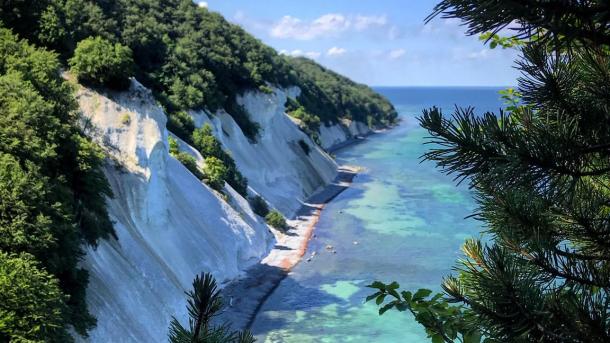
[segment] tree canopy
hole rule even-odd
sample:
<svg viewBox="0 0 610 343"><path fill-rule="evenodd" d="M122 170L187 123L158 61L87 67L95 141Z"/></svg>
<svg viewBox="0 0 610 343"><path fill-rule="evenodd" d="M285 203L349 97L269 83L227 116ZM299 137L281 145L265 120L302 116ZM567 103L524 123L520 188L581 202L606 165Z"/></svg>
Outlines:
<svg viewBox="0 0 610 343"><path fill-rule="evenodd" d="M77 125L78 115L72 88L60 77L60 63L56 54L37 48L18 38L7 29L0 30L0 251L2 262L19 266L19 272L33 275L7 274L11 268L0 268L0 280L14 280L24 293L19 296L8 300L16 308L23 306L25 318L49 318L49 320L32 321L30 331L21 331L23 323L16 323L13 312L0 312L0 322L8 328L0 334L15 340L20 337L34 340L65 341L70 340L66 328L70 325L82 335L95 324L95 319L88 312L84 298L88 273L77 265L83 253L83 244L96 245L99 239L110 237L114 232L106 208L106 197L113 195L101 169L103 158L100 149L84 136ZM30 306L29 292L49 292L42 296L40 306Z"/></svg>
<svg viewBox="0 0 610 343"><path fill-rule="evenodd" d="M85 1L65 0L47 0L37 1L19 0L0 7L0 19L22 36L57 51L65 58L70 58L79 42L90 37L100 37L114 43L119 43L133 50L136 77L153 91L171 115L182 110L207 108L212 111L222 107L229 112L250 139L255 140L258 133L256 125L236 102L236 96L246 90L257 89L268 92L270 84L281 87L298 86L303 90L298 99L308 112L326 122L335 122L342 118L354 119L379 126L391 124L396 118L396 112L388 101L367 87L353 82L324 68L310 60L283 56L250 35L238 26L229 23L220 15L198 6L190 0L89 0ZM170 124L177 122L170 118Z"/></svg>

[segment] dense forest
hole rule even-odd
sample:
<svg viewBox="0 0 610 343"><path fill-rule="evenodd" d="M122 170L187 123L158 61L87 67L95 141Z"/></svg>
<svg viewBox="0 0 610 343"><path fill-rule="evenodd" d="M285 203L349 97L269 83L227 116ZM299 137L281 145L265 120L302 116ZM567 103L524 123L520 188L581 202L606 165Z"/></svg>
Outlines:
<svg viewBox="0 0 610 343"><path fill-rule="evenodd" d="M113 228L104 203L112 193L101 169L104 162L104 153L80 131L73 86L62 78L61 71L68 71L83 85L105 89L124 89L132 76L149 88L169 116L168 129L200 150L208 162L203 176L191 159L172 145L172 153L202 178L219 190L225 180L242 194L246 193L247 181L237 170L234 162L206 128L196 129L187 110L205 109L212 112L223 107L232 116L252 142L256 142L259 128L235 99L248 89L271 93L273 87L299 86L303 93L290 104L314 122L336 122L343 118L361 120L374 127L392 124L396 119L396 112L390 104L370 89L326 70L312 61L282 56L221 16L186 0L16 0L0 2L0 301L0 341L71 341L70 328L84 336L95 324L95 318L88 312L85 300L88 273L77 266L86 245L95 246L99 240L113 236Z"/></svg>
<svg viewBox="0 0 610 343"><path fill-rule="evenodd" d="M7 29L0 29L0 302L0 341L71 341L66 327L70 325L82 335L95 324L95 319L88 313L85 298L87 272L77 266L85 244L95 245L99 239L110 237L114 232L105 207L105 198L112 195L101 169L103 155L99 148L86 138L78 127L78 111L72 88L59 75L60 62L56 54L37 48L18 38Z"/></svg>
<svg viewBox="0 0 610 343"><path fill-rule="evenodd" d="M230 24L220 15L198 6L189 0L143 0L101 0L95 1L46 0L42 1L14 1L6 3L0 10L0 19L17 33L35 43L57 51L66 59L72 56L79 42L90 37L99 37L114 43L119 43L132 50L135 67L133 73L139 81L152 89L161 103L171 115L169 128L188 142L192 130L189 118L180 111L206 108L212 112L222 107L231 114L247 136L255 142L259 128L249 120L248 115L236 102L236 95L253 88L269 93L269 86L298 86L303 90L298 100L307 112L325 122L335 122L342 118L357 119L376 127L391 124L396 120L396 113L391 104L366 86L360 85L329 71L310 60L283 56L250 35L238 26Z"/></svg>

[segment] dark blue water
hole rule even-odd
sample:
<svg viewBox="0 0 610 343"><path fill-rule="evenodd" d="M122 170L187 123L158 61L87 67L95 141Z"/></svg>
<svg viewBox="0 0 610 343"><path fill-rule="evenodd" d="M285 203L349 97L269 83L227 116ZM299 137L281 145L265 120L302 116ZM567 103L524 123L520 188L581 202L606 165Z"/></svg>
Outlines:
<svg viewBox="0 0 610 343"><path fill-rule="evenodd" d="M372 292L363 287L374 280L398 281L403 288L414 289L423 287L438 290L443 276L450 273L465 238L478 234L481 228L479 223L471 219L463 219L475 210L475 205L466 187L457 187L451 178L439 172L431 162L421 162L420 157L430 147L424 144L428 133L418 126L416 118L424 108L435 106L442 108L445 113L451 113L455 106L473 106L477 112L496 111L502 106L498 93L499 88L379 88L378 91L388 97L399 111L402 121L399 126L385 133L372 136L364 143L349 147L336 154L339 164L359 165L365 170L357 176L352 186L325 208L316 230L316 235L309 247L308 255L315 251L317 256L310 262L301 262L282 283L264 305L253 326L253 330L260 342L427 342L426 334L410 315L403 313L389 313L379 318L375 304L363 303L363 299ZM333 246L334 253L326 249L327 244Z"/></svg>

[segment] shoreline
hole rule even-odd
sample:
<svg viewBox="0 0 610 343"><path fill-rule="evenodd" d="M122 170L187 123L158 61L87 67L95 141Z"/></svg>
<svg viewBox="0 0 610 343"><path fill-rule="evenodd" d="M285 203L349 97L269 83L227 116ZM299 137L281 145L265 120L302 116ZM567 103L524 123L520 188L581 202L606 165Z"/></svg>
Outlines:
<svg viewBox="0 0 610 343"><path fill-rule="evenodd" d="M353 166L339 166L337 175L334 181L309 197L297 212L294 219L287 221L291 228L287 233L276 232L276 245L263 260L247 269L244 275L228 283L222 290L222 294L227 306L217 319L219 323L228 322L233 329L240 330L249 329L265 302L291 270L295 266L304 258L310 241L323 209L326 205L350 186L359 169ZM365 139L352 140L352 144L363 140Z"/></svg>

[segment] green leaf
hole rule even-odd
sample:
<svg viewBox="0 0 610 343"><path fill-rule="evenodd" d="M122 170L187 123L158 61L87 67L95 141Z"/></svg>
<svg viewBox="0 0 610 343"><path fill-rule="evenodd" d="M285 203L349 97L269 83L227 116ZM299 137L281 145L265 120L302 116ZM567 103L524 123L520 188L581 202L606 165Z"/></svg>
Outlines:
<svg viewBox="0 0 610 343"><path fill-rule="evenodd" d="M379 309L379 315L382 315L389 310L395 306L395 302L393 302L386 304L386 305Z"/></svg>
<svg viewBox="0 0 610 343"><path fill-rule="evenodd" d="M374 299L383 293L381 292L377 292L373 294L366 297L366 302L367 302Z"/></svg>
<svg viewBox="0 0 610 343"><path fill-rule="evenodd" d="M381 282L377 281L376 281L371 284L365 287L378 289L384 291L386 287L386 285Z"/></svg>
<svg viewBox="0 0 610 343"><path fill-rule="evenodd" d="M395 281L385 287L389 290L392 289L390 290L395 290L399 288L401 286Z"/></svg>
<svg viewBox="0 0 610 343"><path fill-rule="evenodd" d="M480 343L481 339L481 335L480 332L476 331L472 331L463 335L463 343Z"/></svg>
<svg viewBox="0 0 610 343"><path fill-rule="evenodd" d="M442 335L437 334L431 337L432 343L444 343L444 337L443 339Z"/></svg>
<svg viewBox="0 0 610 343"><path fill-rule="evenodd" d="M429 296L432 292L431 290L427 289L419 289L415 294L413 297L413 301L419 301Z"/></svg>
<svg viewBox="0 0 610 343"><path fill-rule="evenodd" d="M379 305L385 300L386 294L382 294L378 296L376 300L376 304Z"/></svg>

